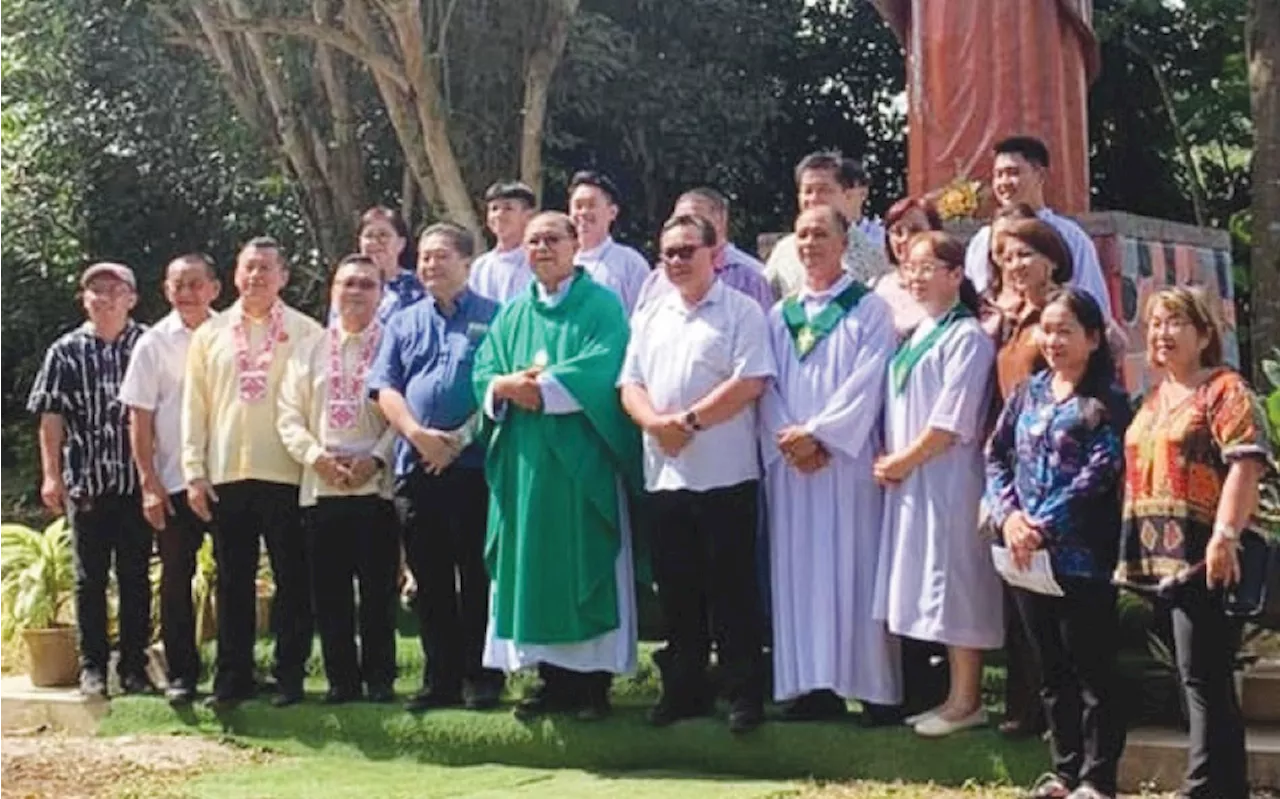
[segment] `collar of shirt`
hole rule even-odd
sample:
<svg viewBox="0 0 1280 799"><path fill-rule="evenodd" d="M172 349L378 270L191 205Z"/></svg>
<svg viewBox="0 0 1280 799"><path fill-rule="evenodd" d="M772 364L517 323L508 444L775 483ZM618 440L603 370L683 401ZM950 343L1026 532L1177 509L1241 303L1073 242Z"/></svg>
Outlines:
<svg viewBox="0 0 1280 799"><path fill-rule="evenodd" d="M188 328L177 310L172 310L152 327L165 335L177 335L183 333L189 335L194 332L195 328ZM208 316L205 321L210 321L219 315L216 310L210 307Z"/></svg>
<svg viewBox="0 0 1280 799"><path fill-rule="evenodd" d="M832 286L824 290L815 290L805 285L798 291L798 298L805 303L811 302L825 304L847 288L854 280L848 273L843 273Z"/></svg>
<svg viewBox="0 0 1280 799"><path fill-rule="evenodd" d="M417 280L416 276L413 271L407 269L401 268L393 278L386 283L386 289L398 292L413 287Z"/></svg>
<svg viewBox="0 0 1280 799"><path fill-rule="evenodd" d="M128 317L124 326L116 337L110 341L105 340L98 336L95 328L92 322L87 320L80 325L79 331L86 336L97 339L104 344L111 346L118 346L126 340L131 331L136 329L140 329L140 325L131 317Z"/></svg>
<svg viewBox="0 0 1280 799"><path fill-rule="evenodd" d="M365 327L358 331L353 332L343 329L339 322L335 321L334 324L339 333L339 342L344 348L353 341L362 342L372 331L375 327L377 320L373 319Z"/></svg>
<svg viewBox="0 0 1280 799"><path fill-rule="evenodd" d="M438 303L434 295L429 292L425 295L428 302L433 311L441 317L447 319L451 319L460 314L465 316L468 312L474 295L465 284L454 300L454 308L452 313L446 313Z"/></svg>
<svg viewBox="0 0 1280 799"><path fill-rule="evenodd" d="M548 292L544 285L540 282L535 280L534 284L537 294L538 300L549 307L555 307L563 300L574 283L578 273L576 271L563 280L554 292Z"/></svg>
<svg viewBox="0 0 1280 799"><path fill-rule="evenodd" d="M686 317L693 315L706 306L721 303L726 289L721 280L715 279L707 292L695 305L691 306L684 300L678 289L674 288L661 298L664 308L675 312Z"/></svg>
<svg viewBox="0 0 1280 799"><path fill-rule="evenodd" d="M586 261L597 261L601 260L614 241L611 235L606 235L605 239L597 246L589 250L580 250L575 257L575 263L579 262L579 259Z"/></svg>
<svg viewBox="0 0 1280 799"><path fill-rule="evenodd" d="M525 251L521 244L507 250L503 250L496 246L488 252L493 257L507 263L519 263L525 261Z"/></svg>

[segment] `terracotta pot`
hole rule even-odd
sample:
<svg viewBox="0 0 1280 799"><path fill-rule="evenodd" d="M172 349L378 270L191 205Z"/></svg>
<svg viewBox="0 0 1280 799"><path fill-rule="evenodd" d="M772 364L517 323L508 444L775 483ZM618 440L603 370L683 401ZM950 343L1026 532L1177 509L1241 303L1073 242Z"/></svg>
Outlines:
<svg viewBox="0 0 1280 799"><path fill-rule="evenodd" d="M78 681L79 665L76 632L73 626L42 629L27 629L22 631L30 662L30 679L33 685L39 687L56 687L76 685Z"/></svg>

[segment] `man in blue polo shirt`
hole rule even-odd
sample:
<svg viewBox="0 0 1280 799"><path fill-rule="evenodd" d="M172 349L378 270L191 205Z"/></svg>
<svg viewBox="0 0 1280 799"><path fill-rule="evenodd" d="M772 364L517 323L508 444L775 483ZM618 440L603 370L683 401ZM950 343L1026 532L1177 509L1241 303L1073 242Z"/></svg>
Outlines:
<svg viewBox="0 0 1280 799"><path fill-rule="evenodd" d="M471 374L474 355L499 305L467 289L469 265L475 250L475 240L467 230L451 223L438 223L426 229L419 240L418 273L428 296L395 315L386 326L378 356L368 376L367 388L399 435L395 454L396 506L401 524L408 563L419 586L417 606L422 644L427 661L423 687L405 706L412 712L460 705L483 710L497 704L503 683L501 673L483 669L481 664L488 613L489 580L483 560L489 495L483 472L483 447L472 441L476 411Z"/></svg>

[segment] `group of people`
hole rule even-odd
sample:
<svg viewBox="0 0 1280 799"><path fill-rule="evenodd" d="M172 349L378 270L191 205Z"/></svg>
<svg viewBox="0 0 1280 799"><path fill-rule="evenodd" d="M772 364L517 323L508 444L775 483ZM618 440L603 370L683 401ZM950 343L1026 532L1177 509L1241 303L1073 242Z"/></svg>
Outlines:
<svg viewBox="0 0 1280 799"><path fill-rule="evenodd" d="M901 199L879 223L862 215L868 183L859 163L831 152L812 153L795 168L800 214L764 265L728 242L728 201L710 187L683 193L658 235L658 268L609 235L622 198L607 175L584 171L572 177L567 213L538 209L534 191L518 182L495 183L483 197L496 246L479 256L474 234L450 221L430 224L413 243L396 212L376 207L362 216L358 250L335 265L327 326L284 304L289 262L274 239L250 239L234 264L235 304L214 313L220 278L207 257L185 254L168 264L164 287L174 311L147 330L131 319L137 282L126 265L97 262L81 276L86 323L51 345L28 404L39 415L44 504L68 515L74 533L83 692L105 696L108 658L105 588L113 557L120 590L120 678L125 692L149 691L143 651L149 636L147 564L155 534L163 566L161 621L171 702L191 702L199 670L190 593L196 552L206 531L214 535L218 629L212 703L227 706L254 695L255 587L262 541L274 574L275 706L303 701L303 668L318 629L330 702L394 700L395 608L402 568L415 580L425 679L407 709L495 707L509 672L536 667L540 681L514 708L522 720L554 712L592 721L608 715L611 677L636 667L636 582L655 586L665 631L654 726L710 714L726 698L729 730L744 734L761 724L770 687L782 720L836 719L856 698L869 725L909 723L921 737L942 737L988 723L980 692L982 652L1009 647L1009 734L1033 731L1038 707L1050 731L1053 768L1031 792L1034 797L1111 797L1125 732L1115 688L1116 584L1160 584L1173 612L1176 648L1193 723L1186 796L1246 796L1243 727L1230 670L1237 638L1221 607L1221 587L1239 578L1238 537L1249 524L1269 454L1265 421L1246 383L1225 365L1211 302L1192 289L1166 288L1147 307L1147 356L1164 374L1132 419L1111 350L1123 345L1094 247L1081 228L1043 205L1049 154L1037 139L1013 137L996 145L993 190L1002 210L967 245L946 232L928 198ZM1004 584L993 560L993 542L1022 571L1046 553L1061 596ZM416 274L400 265L416 249Z"/></svg>

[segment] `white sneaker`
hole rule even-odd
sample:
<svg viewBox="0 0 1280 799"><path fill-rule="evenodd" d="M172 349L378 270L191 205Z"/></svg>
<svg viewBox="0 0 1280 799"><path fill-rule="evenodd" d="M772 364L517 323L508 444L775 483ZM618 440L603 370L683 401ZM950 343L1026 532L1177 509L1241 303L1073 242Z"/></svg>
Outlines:
<svg viewBox="0 0 1280 799"><path fill-rule="evenodd" d="M906 717L902 722L907 726L913 727L931 716L936 715L943 706L941 705L929 710Z"/></svg>
<svg viewBox="0 0 1280 799"><path fill-rule="evenodd" d="M988 715L985 709L979 708L976 712L954 722L934 714L915 725L914 730L919 736L933 738L944 737L964 730L986 725L988 721Z"/></svg>

